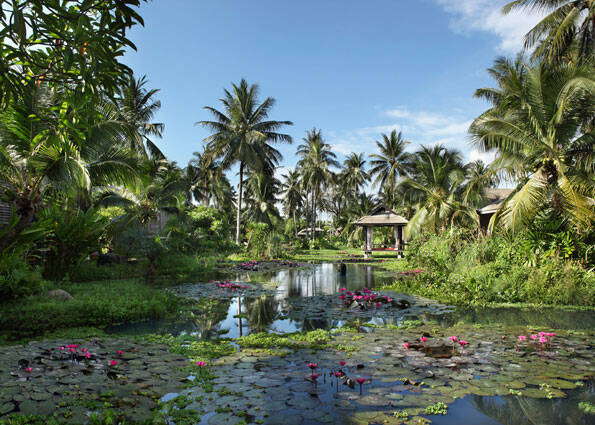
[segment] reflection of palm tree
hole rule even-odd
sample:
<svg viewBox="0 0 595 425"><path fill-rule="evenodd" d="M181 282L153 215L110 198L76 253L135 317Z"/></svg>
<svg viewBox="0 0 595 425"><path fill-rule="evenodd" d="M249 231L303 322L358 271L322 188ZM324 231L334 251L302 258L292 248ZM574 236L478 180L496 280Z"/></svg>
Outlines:
<svg viewBox="0 0 595 425"><path fill-rule="evenodd" d="M209 306L209 308L202 310L197 314L191 313L191 321L193 324L196 331L196 334L199 339L210 335L214 331L218 329L222 321L226 319L230 304L230 299L220 299L215 302L218 304Z"/></svg>
<svg viewBox="0 0 595 425"><path fill-rule="evenodd" d="M252 331L259 332L266 331L275 319L277 310L277 303L274 297L263 295L249 300L245 300L247 317L249 321Z"/></svg>

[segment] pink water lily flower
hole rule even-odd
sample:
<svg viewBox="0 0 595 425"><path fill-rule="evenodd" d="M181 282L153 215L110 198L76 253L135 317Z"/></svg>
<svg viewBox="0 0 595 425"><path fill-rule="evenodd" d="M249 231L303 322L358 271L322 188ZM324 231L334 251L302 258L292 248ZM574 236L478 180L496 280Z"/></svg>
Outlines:
<svg viewBox="0 0 595 425"><path fill-rule="evenodd" d="M533 340L536 340L537 339L537 335L535 334L533 334L529 337Z"/></svg>
<svg viewBox="0 0 595 425"><path fill-rule="evenodd" d="M85 358L86 357L87 358L91 358L91 353L87 351L84 353Z"/></svg>
<svg viewBox="0 0 595 425"><path fill-rule="evenodd" d="M307 366L311 369L313 370L317 368L318 364L316 363L308 363Z"/></svg>
<svg viewBox="0 0 595 425"><path fill-rule="evenodd" d="M110 360L109 364L112 366L114 366L118 364L119 363L115 360Z"/></svg>
<svg viewBox="0 0 595 425"><path fill-rule="evenodd" d="M202 367L206 366L207 364L206 362L202 361L197 361L196 364L197 366Z"/></svg>
<svg viewBox="0 0 595 425"><path fill-rule="evenodd" d="M335 373L334 371L334 376L338 378L342 376L342 373L338 371L336 371Z"/></svg>
<svg viewBox="0 0 595 425"><path fill-rule="evenodd" d="M404 342L406 343L403 343L403 345L405 349L409 349L410 345L408 342Z"/></svg>
<svg viewBox="0 0 595 425"><path fill-rule="evenodd" d="M526 341L527 337L524 335L519 335L518 337L519 341Z"/></svg>
<svg viewBox="0 0 595 425"><path fill-rule="evenodd" d="M342 292L348 290L345 288L339 288L339 291Z"/></svg>
<svg viewBox="0 0 595 425"><path fill-rule="evenodd" d="M345 366L346 364L346 362L345 361L341 361L339 362L340 366Z"/></svg>
<svg viewBox="0 0 595 425"><path fill-rule="evenodd" d="M427 337L423 336L420 338L420 342L424 343L427 339Z"/></svg>
<svg viewBox="0 0 595 425"><path fill-rule="evenodd" d="M464 346L469 344L468 341L463 340L459 340L458 342L463 348Z"/></svg>
<svg viewBox="0 0 595 425"><path fill-rule="evenodd" d="M454 343L455 342L457 341L458 337L456 336L451 336L450 335L449 340Z"/></svg>
<svg viewBox="0 0 595 425"><path fill-rule="evenodd" d="M32 368L30 367L28 367L25 369L27 373L28 373L32 372Z"/></svg>
<svg viewBox="0 0 595 425"><path fill-rule="evenodd" d="M315 380L321 375L319 374L312 374L311 377L314 381Z"/></svg>
<svg viewBox="0 0 595 425"><path fill-rule="evenodd" d="M345 300L346 296L345 295L341 295L338 297L342 300Z"/></svg>
<svg viewBox="0 0 595 425"><path fill-rule="evenodd" d="M541 336L539 339L539 342L542 344L547 343L548 340L547 339L545 336Z"/></svg>
<svg viewBox="0 0 595 425"><path fill-rule="evenodd" d="M364 378L357 378L356 381L360 386L360 397L362 394L362 387L365 382L366 382L366 379Z"/></svg>
<svg viewBox="0 0 595 425"><path fill-rule="evenodd" d="M551 338L555 336L557 334L554 332L550 332L552 333L546 333L546 336Z"/></svg>
<svg viewBox="0 0 595 425"><path fill-rule="evenodd" d="M125 353L121 350L117 350L117 355L119 356L121 356Z"/></svg>

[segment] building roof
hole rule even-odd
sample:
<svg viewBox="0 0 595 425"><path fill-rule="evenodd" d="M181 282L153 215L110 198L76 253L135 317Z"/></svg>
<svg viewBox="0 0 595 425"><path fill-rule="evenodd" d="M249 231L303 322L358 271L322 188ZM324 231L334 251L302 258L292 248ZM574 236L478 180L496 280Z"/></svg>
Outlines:
<svg viewBox="0 0 595 425"><path fill-rule="evenodd" d="M512 193L513 189L495 188L489 188L485 190L484 196L486 200L484 201L488 204L477 210L479 215L495 213L502 204L511 193Z"/></svg>
<svg viewBox="0 0 595 425"><path fill-rule="evenodd" d="M391 226L400 225L405 226L408 222L408 220L397 214L392 210L383 205L381 205L374 210L370 215L365 216L354 222L355 225L362 226Z"/></svg>
<svg viewBox="0 0 595 425"><path fill-rule="evenodd" d="M311 228L304 228L297 233L298 236L310 235L312 232ZM324 232L324 230L320 228L316 227L315 230L315 232Z"/></svg>

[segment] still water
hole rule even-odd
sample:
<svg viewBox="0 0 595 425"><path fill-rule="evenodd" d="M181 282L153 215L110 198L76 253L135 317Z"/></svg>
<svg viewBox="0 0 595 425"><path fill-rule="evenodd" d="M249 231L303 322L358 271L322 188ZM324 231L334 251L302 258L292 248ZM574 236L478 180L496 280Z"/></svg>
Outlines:
<svg viewBox="0 0 595 425"><path fill-rule="evenodd" d="M234 282L267 282L271 290L256 296L212 297L218 305L217 313L174 321L155 321L123 325L110 330L116 334L164 333L193 335L198 338L212 338L220 335L234 338L256 332L289 332L301 330L329 329L341 326L345 321L337 312L334 302L341 287L353 291L364 288L379 288L399 277L377 267L369 265L348 264L343 276L337 264L320 264L304 269L287 269L256 275L239 274L227 277ZM485 396L469 395L449 405L447 416L431 416L432 423L440 425L471 424L483 425L500 424L512 425L561 424L575 425L595 423L595 417L587 415L578 406L579 402L595 403L595 392L593 382L589 381L581 388L567 391L567 397L553 400L511 396ZM544 308L496 308L474 307L447 308L426 300L401 295L411 302L411 308L392 311L388 316L385 311L373 312L360 320L381 325L388 323L398 325L407 320L433 321L444 327L463 324L489 328L493 326L522 326L553 329L593 330L595 323L595 315L589 311L567 311ZM198 297L196 290L205 288L205 283L183 285L175 290L181 296Z"/></svg>

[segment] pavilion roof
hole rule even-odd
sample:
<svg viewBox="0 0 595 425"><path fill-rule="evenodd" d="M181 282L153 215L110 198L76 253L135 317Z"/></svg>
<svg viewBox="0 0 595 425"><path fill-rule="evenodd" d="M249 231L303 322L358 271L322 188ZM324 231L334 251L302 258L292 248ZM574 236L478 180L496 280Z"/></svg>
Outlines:
<svg viewBox="0 0 595 425"><path fill-rule="evenodd" d="M495 213L502 204L511 193L512 193L513 189L495 188L487 188L484 194L487 204L478 210L478 214L488 214Z"/></svg>
<svg viewBox="0 0 595 425"><path fill-rule="evenodd" d="M362 226L391 226L400 225L405 226L408 222L408 220L401 216L397 214L392 210L383 205L381 205L371 212L371 214L363 217L354 222L355 225Z"/></svg>

